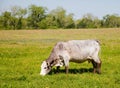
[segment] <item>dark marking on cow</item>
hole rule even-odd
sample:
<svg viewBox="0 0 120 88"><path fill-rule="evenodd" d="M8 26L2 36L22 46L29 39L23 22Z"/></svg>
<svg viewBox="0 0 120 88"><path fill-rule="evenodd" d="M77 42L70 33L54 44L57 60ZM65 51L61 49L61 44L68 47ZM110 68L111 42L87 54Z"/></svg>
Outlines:
<svg viewBox="0 0 120 88"><path fill-rule="evenodd" d="M54 59L50 64L50 66L53 66L54 64Z"/></svg>
<svg viewBox="0 0 120 88"><path fill-rule="evenodd" d="M49 61L48 63L46 60L47 68L48 70L50 67Z"/></svg>
<svg viewBox="0 0 120 88"><path fill-rule="evenodd" d="M59 44L59 49L62 50L64 48L62 43Z"/></svg>

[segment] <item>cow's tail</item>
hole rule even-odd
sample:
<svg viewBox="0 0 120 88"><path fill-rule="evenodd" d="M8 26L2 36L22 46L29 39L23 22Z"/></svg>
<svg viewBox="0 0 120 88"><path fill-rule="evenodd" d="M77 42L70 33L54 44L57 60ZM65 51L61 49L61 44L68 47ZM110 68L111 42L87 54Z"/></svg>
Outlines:
<svg viewBox="0 0 120 88"><path fill-rule="evenodd" d="M94 40L100 45L101 45L100 41L98 40Z"/></svg>
<svg viewBox="0 0 120 88"><path fill-rule="evenodd" d="M95 40L99 45L99 54L98 52L100 58L101 56L101 44L99 40Z"/></svg>

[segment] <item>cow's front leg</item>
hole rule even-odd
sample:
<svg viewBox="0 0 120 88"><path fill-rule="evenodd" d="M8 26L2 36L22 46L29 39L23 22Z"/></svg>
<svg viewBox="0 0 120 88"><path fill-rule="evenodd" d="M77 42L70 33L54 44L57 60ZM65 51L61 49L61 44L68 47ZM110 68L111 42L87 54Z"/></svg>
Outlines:
<svg viewBox="0 0 120 88"><path fill-rule="evenodd" d="M66 66L65 67L66 74L68 74L69 70L69 68L70 67Z"/></svg>
<svg viewBox="0 0 120 88"><path fill-rule="evenodd" d="M64 62L65 63L65 67L66 75L69 71L69 60L67 58Z"/></svg>
<svg viewBox="0 0 120 88"><path fill-rule="evenodd" d="M63 56L60 57L62 57L64 62L63 62L65 66L66 75L69 71L69 62L70 58L68 54L67 54Z"/></svg>
<svg viewBox="0 0 120 88"><path fill-rule="evenodd" d="M69 71L69 61L66 61L65 64L65 69L67 75Z"/></svg>
<svg viewBox="0 0 120 88"><path fill-rule="evenodd" d="M60 66L57 66L56 69L57 74L60 70Z"/></svg>

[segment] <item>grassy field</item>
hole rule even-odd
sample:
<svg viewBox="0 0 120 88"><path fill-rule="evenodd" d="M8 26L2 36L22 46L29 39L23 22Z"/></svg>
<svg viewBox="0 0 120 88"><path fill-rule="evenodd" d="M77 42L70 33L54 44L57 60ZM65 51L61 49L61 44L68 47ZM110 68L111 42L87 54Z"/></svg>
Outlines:
<svg viewBox="0 0 120 88"><path fill-rule="evenodd" d="M120 88L120 29L90 29L70 30L63 30L59 29L61 30L6 30L0 31L0 88ZM39 75L40 71L40 66L43 60L45 60L49 55L52 49L56 42L60 41L64 41L71 40L74 39L96 39L100 40L101 44L101 50L100 55L102 62L102 74L100 75L91 73L92 64L91 64L87 62L79 64L74 63L70 63L70 70L69 74L66 75L64 72L64 67L62 68L61 69L60 73L55 74L55 67L50 74L43 77Z"/></svg>

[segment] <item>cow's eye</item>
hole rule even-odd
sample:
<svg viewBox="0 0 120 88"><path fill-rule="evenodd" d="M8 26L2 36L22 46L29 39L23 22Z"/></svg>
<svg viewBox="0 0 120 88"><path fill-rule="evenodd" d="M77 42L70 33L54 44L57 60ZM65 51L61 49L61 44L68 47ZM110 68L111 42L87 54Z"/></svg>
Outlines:
<svg viewBox="0 0 120 88"><path fill-rule="evenodd" d="M44 67L44 69L47 69L47 67Z"/></svg>

